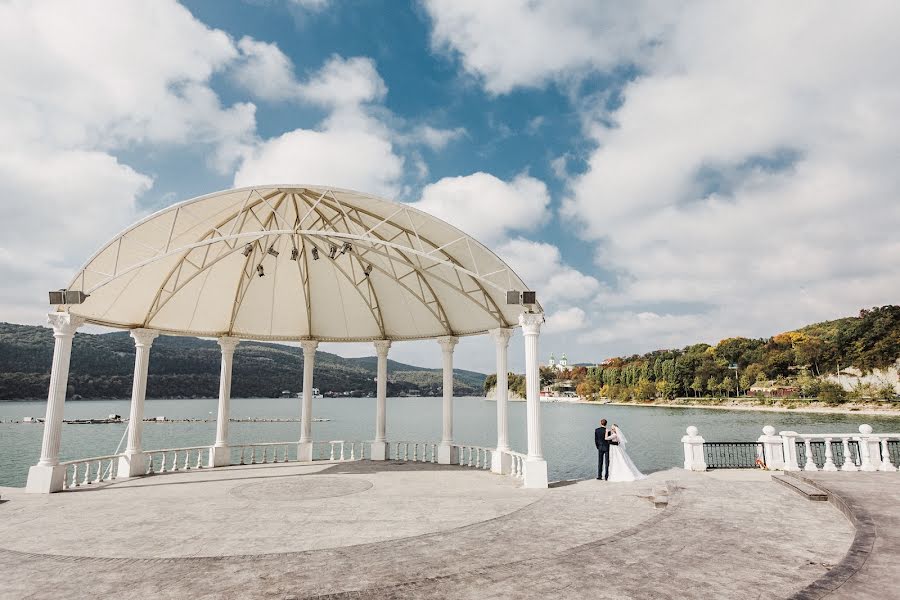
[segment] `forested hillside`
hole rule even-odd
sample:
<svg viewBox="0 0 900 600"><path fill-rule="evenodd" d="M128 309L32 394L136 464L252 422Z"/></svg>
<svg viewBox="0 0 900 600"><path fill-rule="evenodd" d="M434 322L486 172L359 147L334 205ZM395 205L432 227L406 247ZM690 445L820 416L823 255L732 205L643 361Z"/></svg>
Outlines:
<svg viewBox="0 0 900 600"><path fill-rule="evenodd" d="M578 380L581 395L598 394L615 398L642 398L708 395L729 395L739 390L744 394L757 381L773 381L796 386L800 395L809 397L841 395L836 385L823 380L821 376L852 366L865 371L890 367L900 358L900 306L889 305L860 311L858 316L814 324L765 339L727 338L715 345L697 344L676 350L659 350L641 355L611 359L594 368L562 375ZM860 392L873 397L892 397L893 391L885 385L885 389L868 389Z"/></svg>
<svg viewBox="0 0 900 600"><path fill-rule="evenodd" d="M147 395L151 397L213 397L217 395L220 363L220 349L215 341L187 337L159 336L152 346ZM95 335L79 333L74 338L68 394L89 398L126 398L130 396L135 353L133 341L126 331ZM54 342L51 330L44 327L0 323L0 400L38 398L46 398ZM237 348L234 361L232 394L236 397L275 397L285 390L298 393L302 386L302 354L299 348L274 343L242 342ZM362 395L375 394L376 361L375 357L345 358L326 352L316 352L315 385L324 393ZM441 395L442 376L439 369L426 369L389 360L389 395L406 394ZM455 370L454 385L456 395L480 394L485 376L471 371Z"/></svg>

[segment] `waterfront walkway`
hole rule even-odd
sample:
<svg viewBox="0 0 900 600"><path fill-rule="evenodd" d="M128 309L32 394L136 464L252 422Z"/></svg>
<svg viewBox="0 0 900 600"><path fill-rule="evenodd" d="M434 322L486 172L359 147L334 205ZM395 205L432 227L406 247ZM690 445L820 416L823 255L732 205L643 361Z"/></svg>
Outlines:
<svg viewBox="0 0 900 600"><path fill-rule="evenodd" d="M25 495L22 490L5 488L0 506L0 561L4 572L0 598L311 598L785 598L802 590L843 560L854 538L854 529L831 503L810 502L757 471L699 473L671 470L630 485L586 480L541 490L520 489L513 479L461 467L428 464L360 463L259 465L173 473L50 495ZM669 503L655 505L667 489Z"/></svg>
<svg viewBox="0 0 900 600"><path fill-rule="evenodd" d="M888 598L900 598L900 584L895 576L900 560L900 473L881 473L803 472L796 475L829 494L832 501L856 525L856 534L852 548L840 565L798 598L852 598L856 600L878 600Z"/></svg>

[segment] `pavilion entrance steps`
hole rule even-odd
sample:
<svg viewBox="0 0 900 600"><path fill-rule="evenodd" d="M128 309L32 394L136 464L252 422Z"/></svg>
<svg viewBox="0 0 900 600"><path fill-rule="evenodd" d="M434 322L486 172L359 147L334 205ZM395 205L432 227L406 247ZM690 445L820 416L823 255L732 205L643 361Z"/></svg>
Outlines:
<svg viewBox="0 0 900 600"><path fill-rule="evenodd" d="M788 472L783 474L778 474L772 475L772 479L776 482L799 494L807 499L811 501L828 501L828 494L817 487L806 482L791 473Z"/></svg>

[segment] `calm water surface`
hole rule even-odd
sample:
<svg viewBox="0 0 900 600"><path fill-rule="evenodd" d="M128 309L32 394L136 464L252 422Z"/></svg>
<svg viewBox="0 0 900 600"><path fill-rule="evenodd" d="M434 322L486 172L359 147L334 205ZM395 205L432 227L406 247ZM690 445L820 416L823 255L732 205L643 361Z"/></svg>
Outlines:
<svg viewBox="0 0 900 600"><path fill-rule="evenodd" d="M639 468L646 473L681 465L682 458L680 439L688 425L696 425L708 441L753 441L760 435L762 426L771 424L778 430L792 429L806 432L855 431L861 423L869 423L877 432L900 431L900 418L847 415L830 415L649 407L543 403L542 408L544 454L549 463L551 479L585 478L595 476L596 454L593 444L593 430L602 416L620 425L629 438L629 452ZM313 416L332 420L313 424L314 440L368 440L374 435L375 399L371 398L314 399ZM441 436L441 398L389 398L387 402L388 439L416 441L438 441ZM0 486L24 486L28 468L39 459L43 425L0 423ZM62 428L61 460L67 460L114 453L125 430L125 424L83 425L68 424ZM496 404L476 397L454 399L454 439L477 445L491 446L496 443ZM143 439L146 450L211 444L215 436L215 422L201 423L145 423ZM230 434L233 443L296 441L299 436L299 422L285 423L231 423ZM146 400L146 417L189 418L215 418L217 399L195 400ZM232 418L270 417L298 418L299 399L231 399ZM82 400L66 402L65 418L104 418L110 413L128 415L129 400ZM44 417L46 401L0 402L0 420L21 419L27 416ZM510 407L510 441L514 450L526 450L525 402L511 402Z"/></svg>

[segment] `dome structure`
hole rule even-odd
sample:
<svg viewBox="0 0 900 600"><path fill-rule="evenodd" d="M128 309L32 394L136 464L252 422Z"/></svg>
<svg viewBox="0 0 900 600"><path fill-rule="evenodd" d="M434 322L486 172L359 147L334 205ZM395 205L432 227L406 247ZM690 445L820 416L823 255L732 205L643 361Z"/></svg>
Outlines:
<svg viewBox="0 0 900 600"><path fill-rule="evenodd" d="M402 340L480 334L494 328L515 326L523 306L507 303L507 292L528 290L513 270L484 245L449 224L411 206L352 191L319 186L275 185L226 190L179 203L145 218L113 238L94 255L74 277L67 289L88 294L82 303L69 306L67 310L91 323L121 328L148 328L172 334L286 341L312 339L331 341Z"/></svg>

